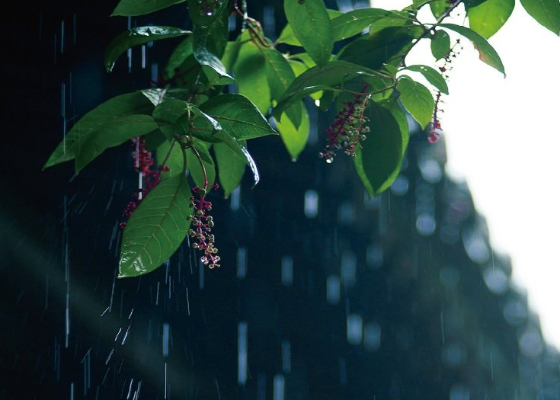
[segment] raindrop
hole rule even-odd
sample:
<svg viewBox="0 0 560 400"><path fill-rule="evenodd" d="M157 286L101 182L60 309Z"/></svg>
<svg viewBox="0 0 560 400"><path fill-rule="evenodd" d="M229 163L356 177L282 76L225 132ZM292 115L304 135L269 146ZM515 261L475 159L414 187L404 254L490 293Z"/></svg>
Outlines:
<svg viewBox="0 0 560 400"><path fill-rule="evenodd" d="M362 328L363 322L361 316L357 314L349 314L347 317L347 339L349 343L353 345L357 345L362 343L362 334L363 336Z"/></svg>
<svg viewBox="0 0 560 400"><path fill-rule="evenodd" d="M240 186L237 186L232 192L230 196L230 208L232 211L236 211L239 209L240 205Z"/></svg>
<svg viewBox="0 0 560 400"><path fill-rule="evenodd" d="M243 247L241 247L237 249L237 277L238 279L242 279L246 277L247 271L247 249Z"/></svg>
<svg viewBox="0 0 560 400"><path fill-rule="evenodd" d="M539 332L530 330L522 334L518 341L520 350L522 354L528 357L535 357L539 356L542 352L544 348L543 340Z"/></svg>
<svg viewBox="0 0 560 400"><path fill-rule="evenodd" d="M156 63L152 63L151 66L151 79L153 82L157 82L158 81L159 69L158 64Z"/></svg>
<svg viewBox="0 0 560 400"><path fill-rule="evenodd" d="M494 294L498 295L503 294L507 291L509 287L509 283L508 278L505 274L501 269L489 267L484 270L483 274L483 278L486 285L490 291Z"/></svg>
<svg viewBox="0 0 560 400"><path fill-rule="evenodd" d="M247 358L248 340L247 335L248 331L247 322L240 322L238 325L238 383L243 386L247 380Z"/></svg>
<svg viewBox="0 0 560 400"><path fill-rule="evenodd" d="M274 376L273 385L273 400L284 400L285 390L285 377L279 374Z"/></svg>
<svg viewBox="0 0 560 400"><path fill-rule="evenodd" d="M392 193L397 196L401 196L405 195L408 191L409 187L409 183L408 179L404 176L399 174L391 186L390 188Z"/></svg>
<svg viewBox="0 0 560 400"><path fill-rule="evenodd" d="M434 218L431 214L427 214L423 213L418 216L416 222L416 227L419 233L423 236L428 236L432 234L435 230L436 226L436 222Z"/></svg>
<svg viewBox="0 0 560 400"><path fill-rule="evenodd" d="M432 184L436 183L440 181L443 175L442 170L439 164L436 160L432 159L424 159L419 162L419 166L423 179Z"/></svg>
<svg viewBox="0 0 560 400"><path fill-rule="evenodd" d="M168 322L163 324L162 343L162 349L163 357L167 357L169 354L169 326Z"/></svg>
<svg viewBox="0 0 560 400"><path fill-rule="evenodd" d="M314 190L307 190L304 195L304 213L307 218L315 218L318 213L318 193Z"/></svg>
<svg viewBox="0 0 560 400"><path fill-rule="evenodd" d="M291 372L291 345L289 341L287 340L283 340L282 343L282 368L283 372L287 374Z"/></svg>
<svg viewBox="0 0 560 400"><path fill-rule="evenodd" d="M293 258L289 256L283 256L281 260L281 281L283 285L287 286L291 286L293 283Z"/></svg>
<svg viewBox="0 0 560 400"><path fill-rule="evenodd" d="M464 232L463 237L463 244L469 258L474 262L479 264L483 264L489 260L491 255L489 247L485 243L484 239L480 233L473 230Z"/></svg>
<svg viewBox="0 0 560 400"><path fill-rule="evenodd" d="M330 275L327 279L326 283L327 287L326 294L327 302L332 305L338 304L340 300L340 281L339 277L334 275Z"/></svg>
<svg viewBox="0 0 560 400"><path fill-rule="evenodd" d="M147 46L143 45L141 47L141 68L144 69L146 68L146 47Z"/></svg>

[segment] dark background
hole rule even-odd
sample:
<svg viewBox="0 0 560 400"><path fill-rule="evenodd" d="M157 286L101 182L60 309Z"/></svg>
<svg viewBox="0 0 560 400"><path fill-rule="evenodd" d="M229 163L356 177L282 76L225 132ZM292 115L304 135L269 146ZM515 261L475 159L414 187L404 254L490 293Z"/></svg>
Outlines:
<svg viewBox="0 0 560 400"><path fill-rule="evenodd" d="M96 105L116 95L151 86L151 64L171 50L173 41L147 48L147 66L143 70L139 48L133 50L130 72L124 55L110 75L103 70L103 52L110 39L128 28L127 18L109 16L116 2L70 2L17 4L2 24L4 49L0 70L4 79L0 193L0 399L123 399L127 398L242 399L559 399L558 353L543 342L537 316L527 309L526 298L510 286L511 264L507 256L492 253L483 216L478 214L467 187L445 177L445 141L429 146L423 133L414 129L401 176L389 191L375 200L366 197L348 159L341 156L330 166L317 158L331 116L311 112L313 126L309 146L297 162L291 162L279 138L263 138L249 144L261 173L261 182L253 189L248 178L241 186L239 203L213 195L216 240L223 260L220 270L204 270L186 243L166 266L140 278L116 280L121 214L137 182L127 145L107 151L75 177L71 162L42 171L42 165L73 123ZM283 25L281 7L270 2L249 2L250 15L262 21L270 36ZM184 4L148 17L132 17L130 25L159 24L189 28ZM318 195L319 214L305 213L304 199L311 193ZM247 374L240 363L247 338Z"/></svg>

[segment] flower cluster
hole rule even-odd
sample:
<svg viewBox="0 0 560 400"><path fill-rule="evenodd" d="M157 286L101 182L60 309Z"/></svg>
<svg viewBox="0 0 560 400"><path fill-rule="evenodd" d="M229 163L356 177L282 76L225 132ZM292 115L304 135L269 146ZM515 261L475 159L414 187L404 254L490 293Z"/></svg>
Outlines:
<svg viewBox="0 0 560 400"><path fill-rule="evenodd" d="M218 190L219 184L211 184L205 183L204 188L194 187L193 191L197 197L193 196L190 198L192 207L194 211L190 218L193 227L189 232L189 236L196 240L192 247L202 252L201 261L211 269L219 267L220 256L217 256L218 250L215 246L215 240L214 236L211 232L214 225L213 218L208 213L212 208L212 203L205 198L210 189Z"/></svg>
<svg viewBox="0 0 560 400"><path fill-rule="evenodd" d="M326 129L327 137L327 144L323 151L319 153L319 158L325 158L328 163L332 163L337 150L344 149L344 153L348 155L355 156L356 148L360 142L366 139L366 133L369 132L369 127L365 125L370 121L364 114L365 104L369 98L364 92L355 96L354 100L346 102L338 113L333 123Z"/></svg>
<svg viewBox="0 0 560 400"><path fill-rule="evenodd" d="M435 101L434 111L427 134L427 141L433 144L440 140L441 136L443 133L439 116L444 111L442 107L443 101L441 91L437 91ZM449 80L449 73L452 69L451 63L458 55L461 49L460 40L459 38L451 48L449 52L442 60L442 65L439 66L439 69L446 81Z"/></svg>
<svg viewBox="0 0 560 400"><path fill-rule="evenodd" d="M131 139L133 149L132 154L134 162L134 170L137 172L142 174L142 187L132 195L133 199L128 203L122 214L123 217L127 219L132 215L141 202L148 194L152 190L161 182L161 173L163 172L170 171L168 167L161 165L156 168L158 169L151 169L155 163L151 151L147 150L144 137L143 137ZM126 222L122 221L119 225L122 230L126 227Z"/></svg>

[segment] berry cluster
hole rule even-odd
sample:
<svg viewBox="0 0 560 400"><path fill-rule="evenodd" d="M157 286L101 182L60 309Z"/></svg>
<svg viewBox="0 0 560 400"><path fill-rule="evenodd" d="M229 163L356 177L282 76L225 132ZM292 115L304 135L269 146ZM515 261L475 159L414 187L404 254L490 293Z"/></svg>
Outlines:
<svg viewBox="0 0 560 400"><path fill-rule="evenodd" d="M337 150L344 149L344 153L348 155L355 156L356 148L360 142L366 139L366 133L369 132L369 127L365 125L370 121L364 114L365 105L369 97L364 93L360 93L355 96L353 101L345 102L343 106L339 111L333 123L326 129L327 137L327 144L323 151L319 153L319 158L325 158L327 163L332 163ZM363 91L368 86L364 86Z"/></svg>
<svg viewBox="0 0 560 400"><path fill-rule="evenodd" d="M427 136L427 141L430 143L435 143L440 140L441 136L443 133L440 120L439 115L444 112L442 105L444 102L442 98L442 91L437 91L435 100L435 104L432 119L429 125ZM462 49L459 38L452 47L449 52L442 60L442 64L438 68L447 82L449 79L449 73L452 69L451 63L458 55Z"/></svg>
<svg viewBox="0 0 560 400"><path fill-rule="evenodd" d="M211 232L214 225L213 217L207 214L212 208L212 203L205 197L211 189L218 190L219 184L211 184L205 183L204 188L196 187L192 190L198 197L193 196L190 198L191 202L191 206L194 210L193 214L189 217L193 227L189 232L189 236L196 240L192 247L204 253L201 257L202 263L212 269L220 266L219 262L221 257L217 256L218 250L215 246L215 240L214 236Z"/></svg>

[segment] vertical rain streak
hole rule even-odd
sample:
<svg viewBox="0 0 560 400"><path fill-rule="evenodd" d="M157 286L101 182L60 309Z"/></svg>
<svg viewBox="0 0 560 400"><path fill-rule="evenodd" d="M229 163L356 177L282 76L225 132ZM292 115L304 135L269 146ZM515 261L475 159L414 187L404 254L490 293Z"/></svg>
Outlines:
<svg viewBox="0 0 560 400"><path fill-rule="evenodd" d="M247 378L248 364L247 366L248 336L248 327L246 322L240 322L238 325L238 385L245 385Z"/></svg>
<svg viewBox="0 0 560 400"><path fill-rule="evenodd" d="M285 379L283 375L278 374L274 376L273 385L273 400L284 400L285 392Z"/></svg>
<svg viewBox="0 0 560 400"><path fill-rule="evenodd" d="M65 314L65 348L69 348L70 322L70 271L69 248L69 237L67 215L68 217L67 203L68 203L66 194L64 195L63 202L63 255L65 270L66 295Z"/></svg>

